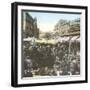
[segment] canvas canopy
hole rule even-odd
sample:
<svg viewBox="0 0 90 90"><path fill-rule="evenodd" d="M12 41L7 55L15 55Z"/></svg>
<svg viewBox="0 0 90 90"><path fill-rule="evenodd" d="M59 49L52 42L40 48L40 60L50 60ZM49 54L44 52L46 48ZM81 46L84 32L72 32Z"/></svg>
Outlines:
<svg viewBox="0 0 90 90"><path fill-rule="evenodd" d="M43 38L44 39L37 39L33 37L32 38L28 37L30 38L26 38L22 39L25 41L29 41L35 43L39 43L43 44L41 43L50 44L55 44L59 42L62 42L60 43L68 41L73 42L75 41L80 42L80 36L71 36L73 37L67 36L69 37L59 37L56 39L51 39L47 40Z"/></svg>
<svg viewBox="0 0 90 90"><path fill-rule="evenodd" d="M70 41L72 42L76 41L80 42L80 36L75 36L73 37L72 37Z"/></svg>
<svg viewBox="0 0 90 90"><path fill-rule="evenodd" d="M23 41L32 41L34 39L29 37L28 38L24 38Z"/></svg>
<svg viewBox="0 0 90 90"><path fill-rule="evenodd" d="M40 43L51 44L56 44L56 41L53 39L48 40L44 39L38 40L37 38L35 42Z"/></svg>

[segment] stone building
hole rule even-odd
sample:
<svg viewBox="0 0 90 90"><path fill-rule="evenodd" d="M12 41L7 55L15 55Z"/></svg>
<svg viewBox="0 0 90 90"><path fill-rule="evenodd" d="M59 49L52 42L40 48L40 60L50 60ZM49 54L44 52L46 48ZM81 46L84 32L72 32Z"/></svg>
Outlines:
<svg viewBox="0 0 90 90"><path fill-rule="evenodd" d="M37 26L37 19L32 17L29 13L23 11L23 12L22 16L23 14L22 18L22 22L23 36L25 38L32 37L39 38L39 28Z"/></svg>

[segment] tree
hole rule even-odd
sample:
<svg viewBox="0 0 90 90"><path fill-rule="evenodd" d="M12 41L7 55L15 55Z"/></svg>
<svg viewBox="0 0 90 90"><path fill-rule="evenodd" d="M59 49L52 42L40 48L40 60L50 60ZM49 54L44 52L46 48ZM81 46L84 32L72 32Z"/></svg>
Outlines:
<svg viewBox="0 0 90 90"><path fill-rule="evenodd" d="M68 33L73 33L74 34L78 33L79 35L80 31L80 18L76 19L70 22L70 30L69 28Z"/></svg>
<svg viewBox="0 0 90 90"><path fill-rule="evenodd" d="M54 31L57 31L54 33L61 35L66 34L68 32L69 26L69 24L70 26L69 21L62 19L61 18L55 26Z"/></svg>
<svg viewBox="0 0 90 90"><path fill-rule="evenodd" d="M51 38L51 33L48 32L47 31L43 37L44 38L48 39L47 40Z"/></svg>
<svg viewBox="0 0 90 90"><path fill-rule="evenodd" d="M70 34L77 34L75 33L79 34L80 32L80 18L77 18L77 19L69 21L61 19L60 19L56 25L55 24L54 30L57 37L58 34L58 36L62 35L60 36Z"/></svg>

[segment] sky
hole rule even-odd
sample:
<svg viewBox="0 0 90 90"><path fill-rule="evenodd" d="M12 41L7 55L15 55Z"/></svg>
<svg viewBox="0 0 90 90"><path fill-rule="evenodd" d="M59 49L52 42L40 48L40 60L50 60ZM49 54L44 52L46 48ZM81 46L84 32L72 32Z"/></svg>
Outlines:
<svg viewBox="0 0 90 90"><path fill-rule="evenodd" d="M80 18L80 14L74 14L60 13L53 13L39 12L29 12L29 13L34 19L36 16L37 20L37 25L41 32L52 32L54 28L54 27L56 24L60 19L69 20L73 20L79 18Z"/></svg>

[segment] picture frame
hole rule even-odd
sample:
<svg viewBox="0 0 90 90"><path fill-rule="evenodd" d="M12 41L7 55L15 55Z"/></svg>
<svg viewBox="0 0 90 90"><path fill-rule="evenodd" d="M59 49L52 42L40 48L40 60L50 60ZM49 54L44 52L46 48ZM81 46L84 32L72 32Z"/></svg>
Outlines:
<svg viewBox="0 0 90 90"><path fill-rule="evenodd" d="M88 20L88 7L86 6L79 6L67 5L51 4L37 3L19 2L15 2L11 4L11 86L16 87L31 86L52 85L65 84L86 83L88 82L88 62L87 57L88 53L87 51L88 47L87 42L88 44Z"/></svg>

